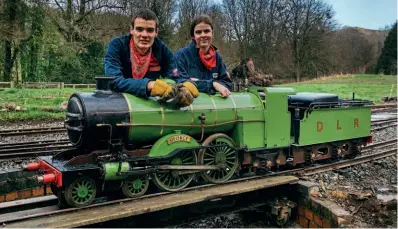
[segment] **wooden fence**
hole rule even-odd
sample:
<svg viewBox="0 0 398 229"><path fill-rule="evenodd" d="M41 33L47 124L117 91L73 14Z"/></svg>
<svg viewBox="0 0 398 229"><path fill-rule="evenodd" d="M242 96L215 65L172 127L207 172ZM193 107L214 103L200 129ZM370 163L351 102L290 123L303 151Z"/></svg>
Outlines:
<svg viewBox="0 0 398 229"><path fill-rule="evenodd" d="M48 88L57 88L61 89L66 88L74 88L72 89L81 88L85 88L89 89L92 88L96 88L96 84L72 84L61 82L25 82L19 85L16 87L25 88L41 89ZM10 81L11 82L0 82L0 88L15 88L16 86L14 82Z"/></svg>

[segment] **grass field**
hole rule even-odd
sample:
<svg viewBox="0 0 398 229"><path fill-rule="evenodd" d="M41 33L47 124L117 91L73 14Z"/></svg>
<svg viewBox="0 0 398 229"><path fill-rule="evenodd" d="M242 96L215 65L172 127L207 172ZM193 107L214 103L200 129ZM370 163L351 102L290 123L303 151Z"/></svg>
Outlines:
<svg viewBox="0 0 398 229"><path fill-rule="evenodd" d="M291 87L295 88L297 92L321 92L337 94L339 97L349 99L347 98L352 98L352 93L355 92L355 98L371 100L375 103L380 103L382 97L389 96L393 85L394 85L393 92L393 96L397 96L397 76L381 75L369 75L361 74L359 75L340 75L331 77L323 78L297 83L277 85L283 87Z"/></svg>
<svg viewBox="0 0 398 229"><path fill-rule="evenodd" d="M0 115L0 124L16 121L29 120L45 120L52 119L61 120L65 118L65 109L69 98L74 92L91 91L95 89L78 89L74 90L70 88L66 89L7 89L0 91L0 104L1 108Z"/></svg>
<svg viewBox="0 0 398 229"><path fill-rule="evenodd" d="M26 120L61 120L65 119L65 111L68 99L75 92L93 91L94 89L75 89L66 89L7 89L0 91L0 125L5 125L10 122ZM282 87L294 87L297 92L324 92L337 94L341 98L352 98L352 93L355 92L355 98L372 100L376 103L380 103L381 98L385 96L389 96L392 85L396 86L397 80L397 76L365 75L343 75L324 78L297 83L276 85ZM397 88L394 87L393 96L397 96ZM16 108L20 110L15 111Z"/></svg>

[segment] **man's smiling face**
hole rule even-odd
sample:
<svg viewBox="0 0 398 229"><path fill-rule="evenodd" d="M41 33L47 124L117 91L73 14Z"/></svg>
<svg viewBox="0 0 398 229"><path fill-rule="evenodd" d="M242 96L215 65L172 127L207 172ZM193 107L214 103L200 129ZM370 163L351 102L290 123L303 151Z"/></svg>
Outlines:
<svg viewBox="0 0 398 229"><path fill-rule="evenodd" d="M137 49L141 52L145 52L153 45L155 37L156 37L158 33L155 20L146 20L142 18L136 18L134 22L134 28L130 28L130 34L132 35L134 43Z"/></svg>

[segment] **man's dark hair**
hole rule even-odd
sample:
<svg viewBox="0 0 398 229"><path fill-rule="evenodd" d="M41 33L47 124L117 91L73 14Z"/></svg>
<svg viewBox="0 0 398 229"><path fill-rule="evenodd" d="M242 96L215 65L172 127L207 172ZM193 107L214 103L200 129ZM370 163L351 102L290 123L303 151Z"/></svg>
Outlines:
<svg viewBox="0 0 398 229"><path fill-rule="evenodd" d="M212 21L210 17L206 15L201 15L197 17L192 21L190 29L190 33L191 37L194 37L194 30L195 26L203 22L204 23L210 25L210 26L213 31L213 26Z"/></svg>
<svg viewBox="0 0 398 229"><path fill-rule="evenodd" d="M141 18L145 20L154 20L156 23L156 28L154 29L157 29L159 25L159 21L155 13L149 9L145 8L141 8L143 9L139 9L132 18L131 23L132 28L134 28L134 22L136 18Z"/></svg>

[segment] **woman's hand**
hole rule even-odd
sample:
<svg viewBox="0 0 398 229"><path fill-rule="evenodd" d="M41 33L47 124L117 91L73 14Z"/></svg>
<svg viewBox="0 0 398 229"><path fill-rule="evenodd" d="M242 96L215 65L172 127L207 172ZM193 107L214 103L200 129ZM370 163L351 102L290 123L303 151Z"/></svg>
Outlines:
<svg viewBox="0 0 398 229"><path fill-rule="evenodd" d="M213 86L219 93L220 91L221 97L228 97L231 93L226 87L221 84L217 82L213 82Z"/></svg>

